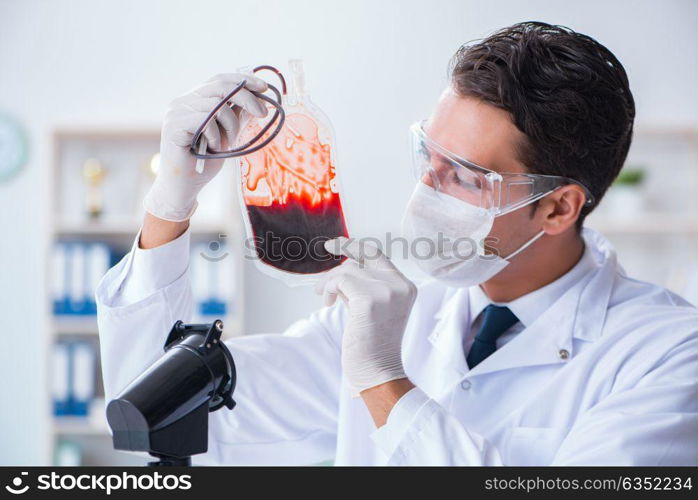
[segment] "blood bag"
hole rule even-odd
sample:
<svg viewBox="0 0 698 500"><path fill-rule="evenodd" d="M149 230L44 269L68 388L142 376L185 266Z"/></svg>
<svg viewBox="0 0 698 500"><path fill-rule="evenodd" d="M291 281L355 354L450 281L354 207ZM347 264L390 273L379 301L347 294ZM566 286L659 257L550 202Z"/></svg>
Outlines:
<svg viewBox="0 0 698 500"><path fill-rule="evenodd" d="M247 244L259 269L292 285L314 282L321 274L339 265L345 258L332 255L325 250L324 242L335 237L348 236L341 200L336 165L336 153L334 135L328 119L310 100L304 91L304 80L301 62L293 59L290 63L292 85L289 94L283 96L282 105L285 112L285 121L277 136L268 144L255 152L239 157L239 197L248 237ZM265 121L249 117L238 137L238 144L244 144L261 131Z"/></svg>

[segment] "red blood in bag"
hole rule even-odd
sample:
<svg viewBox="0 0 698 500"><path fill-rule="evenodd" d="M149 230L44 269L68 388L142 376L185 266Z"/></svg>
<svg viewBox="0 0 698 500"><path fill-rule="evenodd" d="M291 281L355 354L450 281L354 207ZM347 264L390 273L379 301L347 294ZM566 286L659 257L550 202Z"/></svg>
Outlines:
<svg viewBox="0 0 698 500"><path fill-rule="evenodd" d="M290 198L286 204L273 204L268 207L249 206L248 211L255 238L255 246L258 256L263 262L288 272L304 274L318 273L332 268L342 262L344 258L335 256L326 251L323 244L328 239L340 236L348 236L344 223L339 197L335 195L328 200L324 200L315 206L309 206L296 198Z"/></svg>
<svg viewBox="0 0 698 500"><path fill-rule="evenodd" d="M345 258L332 255L326 251L323 244L326 240L340 236L348 236L339 195L335 185L335 169L331 159L330 145L321 141L315 121L305 113L289 113L281 131L271 143L261 150L241 158L243 197L247 210L248 219L253 233L256 253L261 261L277 269L296 274L313 274L328 270L340 264ZM257 125L246 128L246 134L256 133Z"/></svg>

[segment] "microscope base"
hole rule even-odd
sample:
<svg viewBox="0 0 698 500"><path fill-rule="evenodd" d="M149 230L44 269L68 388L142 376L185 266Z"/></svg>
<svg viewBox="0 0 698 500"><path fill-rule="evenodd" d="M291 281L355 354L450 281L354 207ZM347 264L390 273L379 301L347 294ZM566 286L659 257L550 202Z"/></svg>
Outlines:
<svg viewBox="0 0 698 500"><path fill-rule="evenodd" d="M191 457L182 457L184 458L162 456L158 456L159 460L150 462L148 462L147 466L191 466Z"/></svg>

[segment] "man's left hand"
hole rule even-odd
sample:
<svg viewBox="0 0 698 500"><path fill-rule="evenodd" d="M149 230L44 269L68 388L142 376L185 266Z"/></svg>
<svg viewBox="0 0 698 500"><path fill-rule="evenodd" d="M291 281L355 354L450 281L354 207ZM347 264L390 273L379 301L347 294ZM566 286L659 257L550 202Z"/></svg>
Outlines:
<svg viewBox="0 0 698 500"><path fill-rule="evenodd" d="M379 249L356 240L340 237L326 242L325 247L331 254L347 256L348 260L326 274L316 287L316 292L324 296L326 305L332 305L338 296L348 305L348 319L342 339L342 364L344 373L350 385L359 393L387 382L406 378L401 359L401 347L404 331L417 294L417 287L401 273Z"/></svg>

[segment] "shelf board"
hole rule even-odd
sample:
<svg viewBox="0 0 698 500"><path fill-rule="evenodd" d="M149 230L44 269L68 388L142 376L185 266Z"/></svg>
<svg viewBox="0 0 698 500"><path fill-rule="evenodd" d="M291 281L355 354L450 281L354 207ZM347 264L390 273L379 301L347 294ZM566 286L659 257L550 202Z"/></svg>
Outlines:
<svg viewBox="0 0 698 500"><path fill-rule="evenodd" d="M679 233L698 234L698 217L684 216L678 216L674 214L639 214L635 217L624 217L602 216L596 214L589 217L586 225L603 233L628 234L674 234Z"/></svg>
<svg viewBox="0 0 698 500"><path fill-rule="evenodd" d="M61 435L80 435L103 436L111 436L106 423L100 424L91 421L88 417L67 416L53 417L54 434Z"/></svg>
<svg viewBox="0 0 698 500"><path fill-rule="evenodd" d="M140 227L140 221L136 220L128 219L102 222L82 221L61 221L56 224L55 231L58 236L72 237L91 236L122 236L132 238L137 234ZM211 234L228 233L230 230L227 224L222 222L218 223L212 222L196 222L192 224L191 232L194 234Z"/></svg>
<svg viewBox="0 0 698 500"><path fill-rule="evenodd" d="M75 335L98 336L98 326L96 316L88 316L84 317L78 316L73 317L69 316L53 316L52 324L53 330L57 335L61 335L70 336ZM237 318L232 318L228 317L223 319L225 324L224 333L224 338L234 337L243 335L241 321ZM207 317L200 320L203 322L211 322L213 317Z"/></svg>
<svg viewBox="0 0 698 500"><path fill-rule="evenodd" d="M87 316L83 317L79 316L53 316L53 327L55 332L60 335L97 335L98 331L98 328L96 316Z"/></svg>
<svg viewBox="0 0 698 500"><path fill-rule="evenodd" d="M142 139L160 141L160 126L147 127L126 125L124 126L116 125L114 126L94 126L84 127L64 126L57 128L54 132L54 138L60 141L69 140L123 140Z"/></svg>
<svg viewBox="0 0 698 500"><path fill-rule="evenodd" d="M139 224L136 220L124 220L122 221L110 221L106 222L86 221L61 221L56 224L56 232L60 235L134 235L138 232Z"/></svg>

